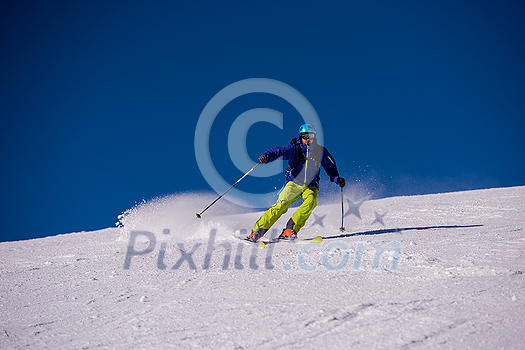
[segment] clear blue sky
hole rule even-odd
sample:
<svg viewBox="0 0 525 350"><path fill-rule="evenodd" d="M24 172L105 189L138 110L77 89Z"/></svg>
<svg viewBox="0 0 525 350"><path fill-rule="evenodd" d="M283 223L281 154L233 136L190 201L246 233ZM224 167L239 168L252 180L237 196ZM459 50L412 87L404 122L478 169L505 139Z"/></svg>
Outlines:
<svg viewBox="0 0 525 350"><path fill-rule="evenodd" d="M210 99L225 86L249 77L275 79L296 88L313 105L323 123L325 145L336 158L340 171L349 183L363 183L377 197L525 184L525 3L516 1L268 1L255 3L246 1L6 1L0 3L1 223L1 241L24 239L113 226L119 214L144 199L187 191L211 189L198 170L194 149L194 134L198 117ZM250 130L247 147L253 160L268 147L286 144L302 122L294 109L273 95L253 94L233 101L223 110L212 130L214 162L222 176L232 183L242 175L227 157L227 134L232 121L248 108L271 108L284 113L284 130L267 123L255 124ZM244 188L274 186L273 179L260 182L247 181Z"/></svg>

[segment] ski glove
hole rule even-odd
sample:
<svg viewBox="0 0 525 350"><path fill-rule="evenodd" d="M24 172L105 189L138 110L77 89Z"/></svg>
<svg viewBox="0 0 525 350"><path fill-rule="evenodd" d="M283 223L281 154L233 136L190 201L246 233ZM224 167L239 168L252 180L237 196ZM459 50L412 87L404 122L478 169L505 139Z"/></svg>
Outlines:
<svg viewBox="0 0 525 350"><path fill-rule="evenodd" d="M258 158L260 163L264 163L262 164L268 163L269 160L268 155L264 154L262 155Z"/></svg>
<svg viewBox="0 0 525 350"><path fill-rule="evenodd" d="M341 188L345 187L346 183L344 178L338 177L336 181L335 180L336 184L340 185Z"/></svg>

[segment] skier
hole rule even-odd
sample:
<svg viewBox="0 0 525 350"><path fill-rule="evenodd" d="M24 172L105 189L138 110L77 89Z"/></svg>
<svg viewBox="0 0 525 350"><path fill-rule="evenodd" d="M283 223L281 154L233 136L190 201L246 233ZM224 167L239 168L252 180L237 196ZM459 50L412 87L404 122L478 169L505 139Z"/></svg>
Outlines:
<svg viewBox="0 0 525 350"><path fill-rule="evenodd" d="M291 240L297 238L297 233L304 225L316 206L319 187L319 181L320 165L322 165L331 180L343 188L346 180L339 175L335 161L327 149L317 143L316 136L317 132L314 126L310 124L303 124L299 129L299 138L293 138L290 144L280 147L274 147L269 149L258 158L261 163L271 162L281 157L284 160L288 160L289 167L285 174L285 185L279 194L277 202L262 215L255 224L250 235L245 239L256 243L283 214L287 212L289 206L301 197L303 201L289 220L278 239L286 239Z"/></svg>

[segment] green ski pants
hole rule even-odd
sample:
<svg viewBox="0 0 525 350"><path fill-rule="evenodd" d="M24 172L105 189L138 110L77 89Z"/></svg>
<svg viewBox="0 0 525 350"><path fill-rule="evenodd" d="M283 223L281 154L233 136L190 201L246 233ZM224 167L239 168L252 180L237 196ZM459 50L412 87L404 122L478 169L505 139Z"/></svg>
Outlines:
<svg viewBox="0 0 525 350"><path fill-rule="evenodd" d="M287 212L289 206L301 197L303 201L292 216L292 219L295 225L294 225L293 229L297 232L303 227L317 204L318 190L313 186L302 186L290 181L289 181L279 195L277 202L264 213L254 225L252 232L257 232L261 229L264 229L263 233L270 229L270 228L283 214Z"/></svg>

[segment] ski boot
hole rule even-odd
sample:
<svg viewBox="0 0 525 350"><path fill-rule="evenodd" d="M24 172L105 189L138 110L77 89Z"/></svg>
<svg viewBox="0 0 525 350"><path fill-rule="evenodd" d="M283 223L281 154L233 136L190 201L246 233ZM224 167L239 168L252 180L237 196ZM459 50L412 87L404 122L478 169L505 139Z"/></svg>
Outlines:
<svg viewBox="0 0 525 350"><path fill-rule="evenodd" d="M279 235L278 239L290 240L293 240L297 238L297 232L292 229L284 229L280 236Z"/></svg>
<svg viewBox="0 0 525 350"><path fill-rule="evenodd" d="M247 240L255 243L256 242L261 238L265 235L264 234L269 230L263 228L259 228L259 229L260 230L251 232L251 234L245 238Z"/></svg>
<svg viewBox="0 0 525 350"><path fill-rule="evenodd" d="M245 240L249 241L254 242L254 243L258 241L260 237L257 232L252 232L250 235L245 238Z"/></svg>

